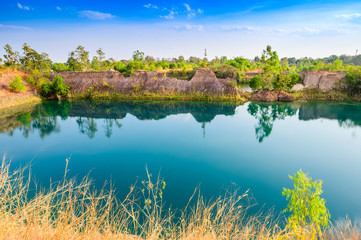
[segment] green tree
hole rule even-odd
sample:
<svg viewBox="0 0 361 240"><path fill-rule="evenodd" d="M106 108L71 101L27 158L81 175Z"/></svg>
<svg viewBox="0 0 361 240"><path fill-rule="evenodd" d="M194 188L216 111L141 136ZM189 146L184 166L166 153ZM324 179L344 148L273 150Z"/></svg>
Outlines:
<svg viewBox="0 0 361 240"><path fill-rule="evenodd" d="M13 51L10 45L8 44L7 43L4 47L4 49L6 53L7 54L3 55L5 59L5 62L4 62L6 66L17 67L19 64L19 53L17 51Z"/></svg>
<svg viewBox="0 0 361 240"><path fill-rule="evenodd" d="M23 49L23 54L24 54L20 59L21 65L22 63L22 68L26 70L35 70L35 69L43 71L50 71L51 67L51 61L47 53L42 53L40 54L25 43L24 42Z"/></svg>
<svg viewBox="0 0 361 240"><path fill-rule="evenodd" d="M17 75L9 84L9 89L10 87L11 91L16 92L21 92L25 90L25 86L22 82L21 76Z"/></svg>
<svg viewBox="0 0 361 240"><path fill-rule="evenodd" d="M136 61L143 61L144 59L144 52L139 52L141 51L137 50L133 52L133 60Z"/></svg>
<svg viewBox="0 0 361 240"><path fill-rule="evenodd" d="M76 49L75 51L70 52L69 57L67 61L67 63L69 70L76 71L83 71L88 69L89 67L90 62L89 57L89 52L84 50L86 49L84 47L79 45Z"/></svg>
<svg viewBox="0 0 361 240"><path fill-rule="evenodd" d="M265 51L264 49L263 52L261 59L262 69L263 71L261 75L261 80L260 78L262 89L268 90L272 90L273 84L273 82L275 75L279 74L280 70L279 59L276 51L272 51L272 47L268 45Z"/></svg>
<svg viewBox="0 0 361 240"><path fill-rule="evenodd" d="M67 68L64 63L54 63L52 66L52 70L56 72L60 72L67 71Z"/></svg>
<svg viewBox="0 0 361 240"><path fill-rule="evenodd" d="M98 57L100 70L104 70L103 67L104 63L103 65L103 61L105 58L105 54L101 48L99 48L96 52L98 56L96 57Z"/></svg>
<svg viewBox="0 0 361 240"><path fill-rule="evenodd" d="M330 214L325 205L325 200L319 196L322 194L322 181L318 180L312 181L312 178L307 175L300 169L295 176L288 176L294 183L294 189L284 188L282 193L289 201L288 206L283 212L290 212L290 216L288 218L287 228L294 230L298 239L318 239L318 237L322 237L322 229L329 226L329 222Z"/></svg>
<svg viewBox="0 0 361 240"><path fill-rule="evenodd" d="M91 69L96 70L101 70L101 65L99 60L97 56L94 56L91 62Z"/></svg>

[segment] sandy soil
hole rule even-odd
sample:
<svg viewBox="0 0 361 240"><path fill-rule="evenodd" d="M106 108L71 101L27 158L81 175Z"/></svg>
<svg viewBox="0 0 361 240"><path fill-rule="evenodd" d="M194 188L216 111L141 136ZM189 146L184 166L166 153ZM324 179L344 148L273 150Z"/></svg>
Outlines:
<svg viewBox="0 0 361 240"><path fill-rule="evenodd" d="M23 83L26 85L26 89L24 92L16 93L10 91L9 87L8 87L10 82L16 77L14 76L20 75L24 80L27 76L28 75L21 71L14 69L6 69L4 70L0 70L0 109L15 106L32 102L38 101L41 99L35 95L35 90L30 87L28 83L26 83L23 79Z"/></svg>

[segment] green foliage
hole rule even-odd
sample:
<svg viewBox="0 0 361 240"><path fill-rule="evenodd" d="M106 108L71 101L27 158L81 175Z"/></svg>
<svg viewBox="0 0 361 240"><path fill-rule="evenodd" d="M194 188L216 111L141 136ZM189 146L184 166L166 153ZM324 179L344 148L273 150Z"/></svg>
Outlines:
<svg viewBox="0 0 361 240"><path fill-rule="evenodd" d="M133 88L134 92L138 92L140 90L140 86L138 85L134 85Z"/></svg>
<svg viewBox="0 0 361 240"><path fill-rule="evenodd" d="M297 73L281 73L277 75L276 75L274 80L273 82L273 86L275 90L280 90L289 91L295 84L300 83L301 77L301 75Z"/></svg>
<svg viewBox="0 0 361 240"><path fill-rule="evenodd" d="M10 45L8 44L7 43L4 47L4 49L6 53L7 54L3 55L5 59L5 63L4 61L5 66L16 67L19 65L19 53L17 51L13 51Z"/></svg>
<svg viewBox="0 0 361 240"><path fill-rule="evenodd" d="M35 70L46 71L50 71L51 67L51 61L47 53L44 53L44 52L40 54L25 43L24 43L23 47L23 51L24 55L20 58L20 61L22 65L22 68L26 70Z"/></svg>
<svg viewBox="0 0 361 240"><path fill-rule="evenodd" d="M21 76L17 75L9 84L9 89L10 87L11 91L16 92L21 92L25 90L25 86L22 82L22 80Z"/></svg>
<svg viewBox="0 0 361 240"><path fill-rule="evenodd" d="M237 84L237 82L233 81L228 81L227 80L226 85L230 86L234 88L236 88Z"/></svg>
<svg viewBox="0 0 361 240"><path fill-rule="evenodd" d="M63 82L63 78L61 76L55 75L54 78L53 82L49 82L42 84L40 94L43 98L54 98L59 99L66 98L67 96L70 92L69 86Z"/></svg>
<svg viewBox="0 0 361 240"><path fill-rule="evenodd" d="M268 45L265 51L264 49L263 52L261 59L262 68L263 72L260 79L262 89L268 90L272 90L274 77L279 74L280 70L279 59L276 51L272 51L272 47Z"/></svg>
<svg viewBox="0 0 361 240"><path fill-rule="evenodd" d="M66 71L68 70L65 64L63 63L54 63L52 66L52 70L55 72L61 72Z"/></svg>
<svg viewBox="0 0 361 240"><path fill-rule="evenodd" d="M233 66L229 65L221 65L217 67L212 69L215 74L217 78L221 78L224 79L228 77L234 79L239 83L242 82L244 74L237 68Z"/></svg>
<svg viewBox="0 0 361 240"><path fill-rule="evenodd" d="M89 59L89 52L85 51L84 47L79 45L76 49L75 51L70 52L69 57L67 61L67 66L70 71L83 71L88 69L89 67L90 60Z"/></svg>
<svg viewBox="0 0 361 240"><path fill-rule="evenodd" d="M250 61L240 57L238 57L231 60L228 60L225 64L232 66L236 68L237 68L242 71L246 71L250 70L251 65Z"/></svg>
<svg viewBox="0 0 361 240"><path fill-rule="evenodd" d="M352 70L347 73L344 79L344 87L348 94L351 95L361 94L361 69L359 68Z"/></svg>
<svg viewBox="0 0 361 240"><path fill-rule="evenodd" d="M143 61L144 59L144 52L139 52L141 51L137 50L133 52L133 60L136 61Z"/></svg>
<svg viewBox="0 0 361 240"><path fill-rule="evenodd" d="M249 83L250 88L254 91L258 90L260 89L262 85L261 84L261 76L259 75L255 75L257 76L252 77Z"/></svg>
<svg viewBox="0 0 361 240"><path fill-rule="evenodd" d="M322 229L329 226L329 222L330 214L325 205L325 200L319 196L322 194L322 181L318 180L312 181L312 178L308 176L300 169L295 176L289 176L294 183L294 189L290 189L284 188L282 193L289 201L287 209L283 210L286 212L290 212L287 227L297 232L301 231L302 232L297 234L298 238L307 239L316 239L322 236ZM307 232L303 233L305 229Z"/></svg>
<svg viewBox="0 0 361 240"><path fill-rule="evenodd" d="M37 88L41 88L42 84L49 82L49 76L50 76L48 72L40 72L40 71L36 69L37 70L32 70L30 73L30 75L26 80L31 86Z"/></svg>

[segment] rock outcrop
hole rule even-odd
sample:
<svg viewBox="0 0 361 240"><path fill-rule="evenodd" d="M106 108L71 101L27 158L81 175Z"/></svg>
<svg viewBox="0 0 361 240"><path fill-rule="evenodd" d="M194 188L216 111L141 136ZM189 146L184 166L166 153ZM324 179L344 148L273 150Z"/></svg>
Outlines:
<svg viewBox="0 0 361 240"><path fill-rule="evenodd" d="M304 76L303 81L303 85L307 88L311 88L318 89L322 91L326 91L341 87L340 86L339 82L340 84L341 81L345 76L347 72L345 71L332 72L311 70L313 71L307 71L303 73Z"/></svg>
<svg viewBox="0 0 361 240"><path fill-rule="evenodd" d="M75 94L85 94L91 91L114 93L127 95L140 94L156 94L164 96L171 95L184 95L197 94L217 97L226 96L235 97L245 95L244 91L238 89L232 85L233 79L217 79L214 73L209 69L198 69L193 78L189 81L166 77L165 73L144 71L137 71L130 77L126 78L118 72L113 71L91 72L63 72L51 73L51 77L58 75L63 77L65 83L69 85L72 93Z"/></svg>
<svg viewBox="0 0 361 240"><path fill-rule="evenodd" d="M274 91L262 90L252 95L251 98L252 101L264 101L268 102L275 101L293 101L294 99L294 97L290 94L283 91Z"/></svg>
<svg viewBox="0 0 361 240"><path fill-rule="evenodd" d="M293 92L297 92L302 91L306 88L305 87L303 84L297 83L299 84L296 84L292 87L290 91Z"/></svg>

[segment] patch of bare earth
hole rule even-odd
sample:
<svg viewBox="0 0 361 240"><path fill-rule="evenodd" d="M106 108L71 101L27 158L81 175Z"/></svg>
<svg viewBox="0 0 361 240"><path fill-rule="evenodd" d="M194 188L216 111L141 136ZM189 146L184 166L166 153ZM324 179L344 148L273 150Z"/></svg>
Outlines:
<svg viewBox="0 0 361 240"><path fill-rule="evenodd" d="M26 90L23 92L17 93L10 91L9 87L9 83L16 77L14 76L20 75L24 80L27 76L27 74L21 71L15 69L11 69L11 70L6 69L1 71L0 72L0 109L11 107L19 105L33 102L40 101L40 98L35 94L35 90L31 88L31 86L23 80L23 82L26 86Z"/></svg>

